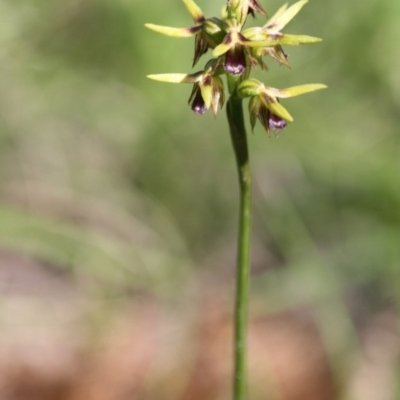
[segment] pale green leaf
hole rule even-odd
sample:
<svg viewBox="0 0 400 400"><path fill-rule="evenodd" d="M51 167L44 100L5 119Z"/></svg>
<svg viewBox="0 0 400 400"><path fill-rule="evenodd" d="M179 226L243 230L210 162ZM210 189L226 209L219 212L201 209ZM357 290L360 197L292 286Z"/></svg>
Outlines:
<svg viewBox="0 0 400 400"><path fill-rule="evenodd" d="M36 259L45 261L48 265L56 267L77 269L80 273L89 274L99 278L110 286L116 284L132 285L136 287L153 287L157 285L154 279L159 279L150 271L153 265L159 268L166 264L167 257L170 258L171 265L175 265L177 260L152 248L133 244L128 245L123 241L115 238L111 235L105 235L95 229L91 230L61 219L39 216L25 210L18 210L17 208L0 205L0 248L18 254L24 254Z"/></svg>

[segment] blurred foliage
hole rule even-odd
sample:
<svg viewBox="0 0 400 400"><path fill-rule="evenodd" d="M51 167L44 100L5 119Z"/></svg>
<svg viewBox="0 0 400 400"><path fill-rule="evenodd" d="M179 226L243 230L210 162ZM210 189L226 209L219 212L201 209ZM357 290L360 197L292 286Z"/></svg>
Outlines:
<svg viewBox="0 0 400 400"><path fill-rule="evenodd" d="M236 237L237 187L235 165L223 112L215 120L210 113L202 117L194 116L186 104L191 88L147 81L146 73L189 72L194 48L191 40L166 38L144 29L144 22L186 27L191 21L180 1L100 0L18 0L0 0L0 13L5 17L0 27L0 202L0 249L20 253L93 280L100 286L119 293L126 291L154 291L175 299L185 295L182 286L204 271L231 288ZM354 344L352 316L397 304L400 299L400 127L400 47L395 45L400 37L400 4L398 0L362 1L313 0L284 31L292 33L302 32L325 39L320 45L288 50L291 71L271 64L269 73L257 76L271 86L282 87L311 82L327 83L330 90L285 102L295 119L277 139L268 139L259 126L249 140L255 178L254 273L253 295L264 299L266 311L293 308L301 304L315 306L328 347L340 354ZM198 0L207 15L218 14L222 4L209 0ZM262 1L270 15L282 4L279 0Z"/></svg>

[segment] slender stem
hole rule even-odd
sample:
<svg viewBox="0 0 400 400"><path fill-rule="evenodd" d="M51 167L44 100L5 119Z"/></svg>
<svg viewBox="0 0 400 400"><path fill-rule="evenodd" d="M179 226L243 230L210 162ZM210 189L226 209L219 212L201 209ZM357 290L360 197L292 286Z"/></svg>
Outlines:
<svg viewBox="0 0 400 400"><path fill-rule="evenodd" d="M237 165L240 189L240 212L237 257L237 271L235 309L235 324L234 350L235 358L234 381L234 400L244 400L246 396L246 347L248 305L251 241L252 196L252 182L246 134L243 115L242 100L232 95L227 104L227 113L232 143L234 148Z"/></svg>

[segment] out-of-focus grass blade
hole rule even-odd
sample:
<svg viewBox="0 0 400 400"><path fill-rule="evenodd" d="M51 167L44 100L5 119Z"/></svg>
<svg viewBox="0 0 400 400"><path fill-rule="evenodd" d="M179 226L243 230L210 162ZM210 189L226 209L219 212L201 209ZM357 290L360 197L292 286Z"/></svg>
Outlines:
<svg viewBox="0 0 400 400"><path fill-rule="evenodd" d="M26 254L44 261L56 267L79 269L105 283L149 289L162 287L165 281L171 283L171 279L165 277L173 272L179 280L184 262L179 256L175 256L154 247L147 247L126 242L86 228L72 225L66 222L39 216L0 204L0 248Z"/></svg>

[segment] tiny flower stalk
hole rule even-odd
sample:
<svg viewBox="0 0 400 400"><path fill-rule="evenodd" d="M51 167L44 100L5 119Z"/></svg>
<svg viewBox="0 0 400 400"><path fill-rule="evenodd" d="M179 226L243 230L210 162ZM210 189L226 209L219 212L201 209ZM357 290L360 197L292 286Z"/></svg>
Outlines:
<svg viewBox="0 0 400 400"><path fill-rule="evenodd" d="M288 58L284 46L296 46L316 43L322 40L313 36L287 34L281 32L306 4L308 0L302 0L290 6L285 4L268 20L259 27L244 28L248 17L258 15L268 18L260 0L227 0L221 16L206 18L198 5L192 0L182 0L195 24L185 28L179 28L150 24L145 24L149 29L168 36L181 38L194 37L194 54L192 66L196 65L205 54L210 51L213 57L205 64L204 69L194 73L176 73L148 75L150 79L172 83L188 83L193 85L188 101L194 113L201 115L210 109L215 116L224 105L227 92L228 98L226 105L228 122L237 165L240 191L239 226L238 240L234 336L235 351L233 396L234 400L244 400L246 396L246 342L251 244L252 192L252 181L243 110L243 101L248 99L250 125L253 131L258 119L269 137L272 131L279 133L294 119L280 101L327 87L322 84L309 84L280 89L269 86L258 80L250 78L251 72L254 68L268 69L263 58L269 58L289 68ZM224 85L223 77L226 78L227 89Z"/></svg>

